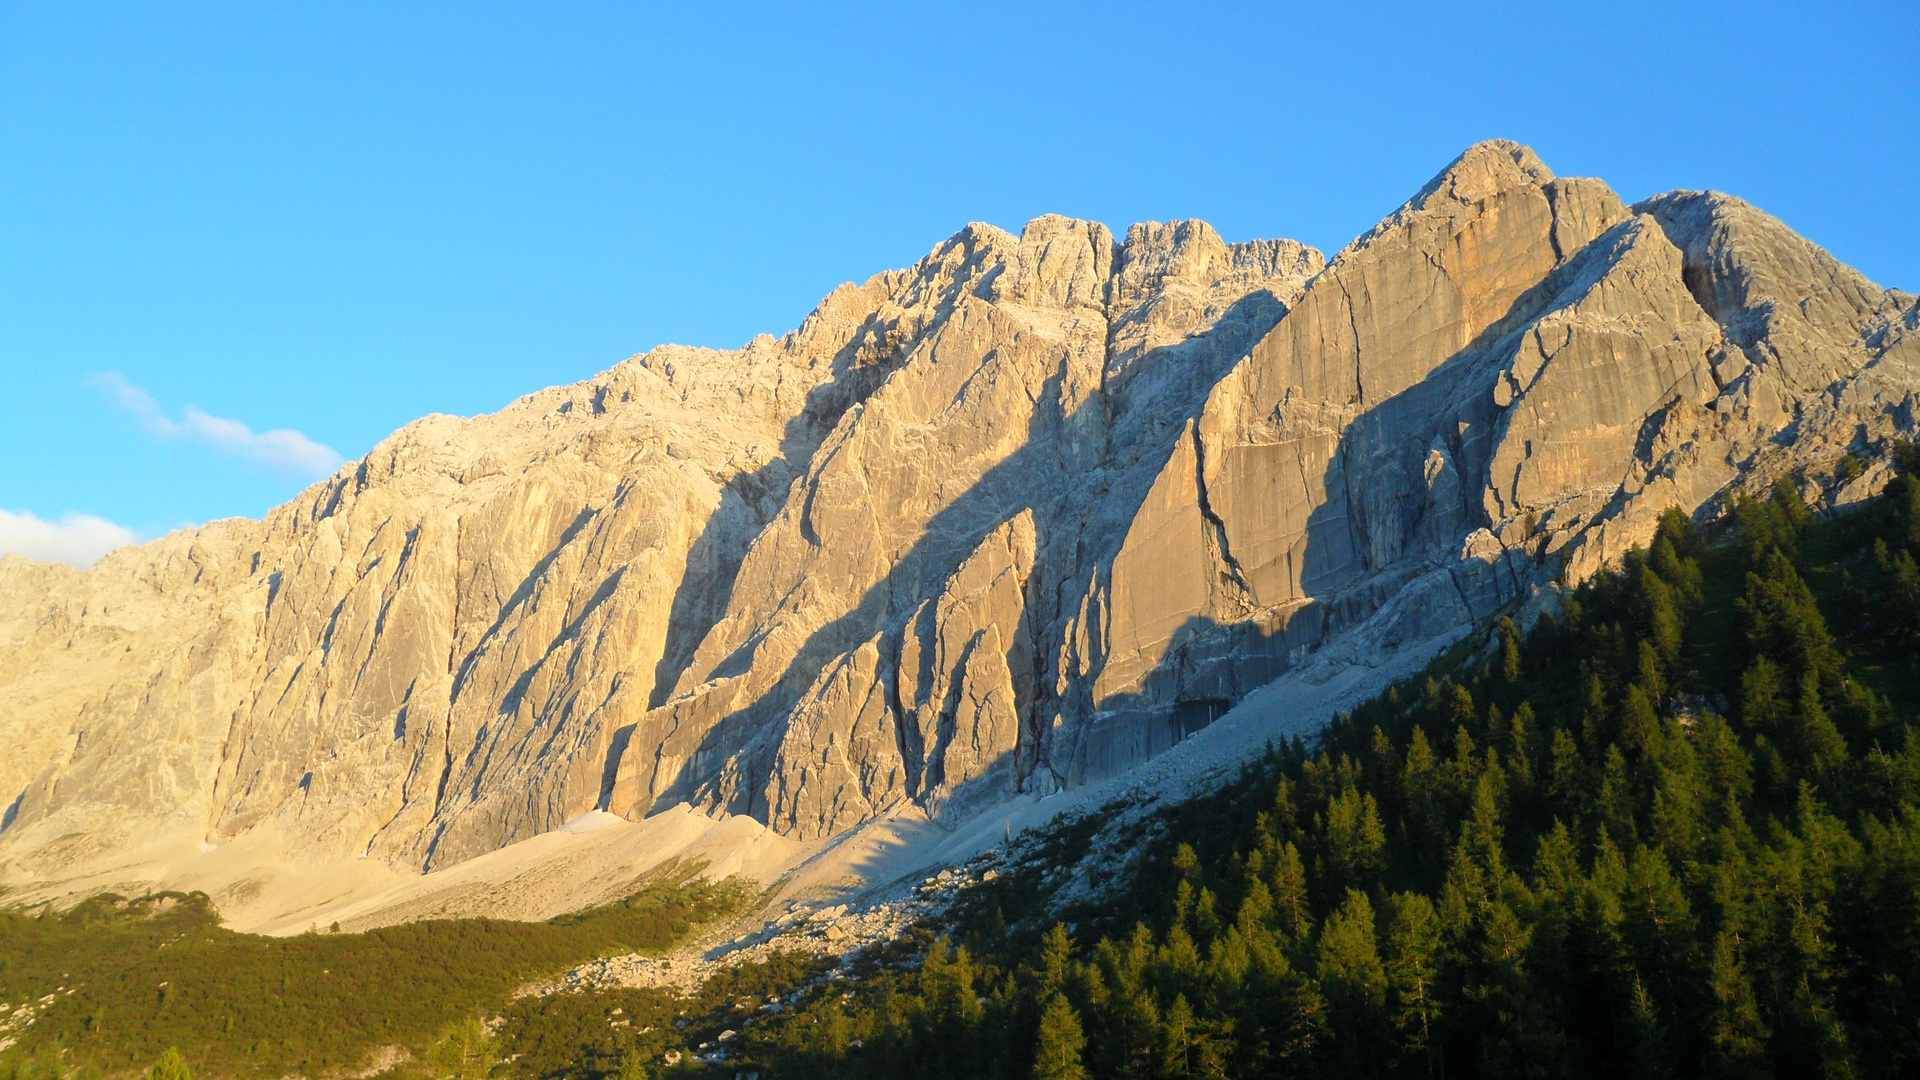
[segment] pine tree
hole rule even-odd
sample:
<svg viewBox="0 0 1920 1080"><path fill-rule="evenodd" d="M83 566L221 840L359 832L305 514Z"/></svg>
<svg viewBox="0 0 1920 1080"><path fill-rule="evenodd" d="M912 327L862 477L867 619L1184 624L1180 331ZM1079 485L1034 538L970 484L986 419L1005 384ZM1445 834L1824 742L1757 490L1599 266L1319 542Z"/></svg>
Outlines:
<svg viewBox="0 0 1920 1080"><path fill-rule="evenodd" d="M1698 551L1697 535L1683 539L1682 532L1693 534L1692 524L1674 507L1663 516L1655 542L1649 552L1648 564L1673 590L1682 607L1689 608L1698 605L1703 597L1703 573L1695 556ZM1685 523L1677 528L1670 525L1675 520Z"/></svg>
<svg viewBox="0 0 1920 1080"><path fill-rule="evenodd" d="M1658 977L1663 993L1670 994L1691 978L1696 926L1690 902L1672 872L1668 856L1658 844L1635 848L1628 862L1623 900L1624 914L1622 933L1634 951L1636 969Z"/></svg>
<svg viewBox="0 0 1920 1080"><path fill-rule="evenodd" d="M1038 967L1038 991L1043 998L1063 992L1072 968L1072 943L1063 924L1056 922L1043 939L1040 960Z"/></svg>
<svg viewBox="0 0 1920 1080"><path fill-rule="evenodd" d="M1808 775L1836 791L1842 772L1850 757L1846 741L1831 719L1822 703L1817 675L1810 674L1802 680L1802 689L1798 705L1800 726L1798 750Z"/></svg>
<svg viewBox="0 0 1920 1080"><path fill-rule="evenodd" d="M1654 649L1661 660L1669 665L1677 661L1681 645L1683 625L1679 603L1672 588L1656 573L1644 568L1638 576L1638 595L1643 632L1646 636L1645 644Z"/></svg>
<svg viewBox="0 0 1920 1080"><path fill-rule="evenodd" d="M1507 763L1516 802L1523 802L1531 797L1535 786L1534 759L1536 753L1534 733L1537 720L1535 711L1530 703L1522 702L1508 723L1508 735L1506 747Z"/></svg>
<svg viewBox="0 0 1920 1080"><path fill-rule="evenodd" d="M1381 854L1385 846L1385 832L1374 796L1349 785L1329 803L1326 815L1315 820L1327 839L1329 883L1332 887L1369 886L1379 869Z"/></svg>
<svg viewBox="0 0 1920 1080"><path fill-rule="evenodd" d="M936 1023L957 1033L978 1021L983 1010L973 986L975 975L971 956L964 946L951 950L944 939L935 939L923 961L920 976L922 992L933 1014Z"/></svg>
<svg viewBox="0 0 1920 1080"><path fill-rule="evenodd" d="M1906 549L1890 555L1885 540L1877 541L1876 562L1880 577L1879 602L1881 621L1896 641L1911 646L1920 643L1920 566ZM1920 493L1920 483L1909 483L1908 488Z"/></svg>
<svg viewBox="0 0 1920 1080"><path fill-rule="evenodd" d="M1472 695L1465 686L1458 684L1450 684L1450 688L1446 694L1447 722L1450 727L1462 728L1476 720L1477 710Z"/></svg>
<svg viewBox="0 0 1920 1080"><path fill-rule="evenodd" d="M146 1073L147 1080L192 1080L192 1075L183 1057L175 1047L169 1047Z"/></svg>
<svg viewBox="0 0 1920 1080"><path fill-rule="evenodd" d="M470 1017L451 1026L432 1049L428 1059L436 1080L485 1080L498 1059L494 1039L484 1024L476 1018Z"/></svg>
<svg viewBox="0 0 1920 1080"><path fill-rule="evenodd" d="M1648 692L1638 683L1629 686L1622 699L1622 738L1627 748L1636 757L1644 756L1659 739L1660 731L1660 720Z"/></svg>
<svg viewBox="0 0 1920 1080"><path fill-rule="evenodd" d="M1618 838L1622 842L1630 842L1637 834L1635 819L1635 796L1625 757L1617 743L1607 747L1596 807L1601 821L1610 835Z"/></svg>
<svg viewBox="0 0 1920 1080"><path fill-rule="evenodd" d="M1167 1080L1179 1080L1196 1074L1195 1051L1200 1040L1193 1012L1184 994L1177 994L1163 1021L1161 1054L1155 1076Z"/></svg>
<svg viewBox="0 0 1920 1080"><path fill-rule="evenodd" d="M1348 888L1344 902L1328 918L1319 943L1318 976L1330 1004L1353 1015L1368 1013L1383 1006L1387 977L1379 958L1373 908L1365 893Z"/></svg>
<svg viewBox="0 0 1920 1080"><path fill-rule="evenodd" d="M1401 779L1401 787L1405 794L1407 842L1419 857L1438 850L1446 842L1441 829L1440 778L1435 756L1423 728L1415 727L1410 738Z"/></svg>
<svg viewBox="0 0 1920 1080"><path fill-rule="evenodd" d="M1719 716L1709 713L1697 722L1694 732L1695 747L1711 797L1716 803L1724 804L1729 800L1742 804L1750 797L1753 787L1751 762L1727 722Z"/></svg>
<svg viewBox="0 0 1920 1080"><path fill-rule="evenodd" d="M1735 602L1747 642L1755 655L1768 657L1793 676L1816 674L1824 677L1837 672L1839 663L1830 631L1812 593L1787 557L1777 548L1764 553L1755 572L1747 574L1745 594Z"/></svg>
<svg viewBox="0 0 1920 1080"><path fill-rule="evenodd" d="M1715 1054L1721 1061L1720 1072L1726 1075L1759 1075L1771 1033L1762 1020L1753 984L1741 959L1741 939L1734 926L1723 926L1716 936L1709 975L1709 985L1713 1000L1713 1011L1708 1034Z"/></svg>
<svg viewBox="0 0 1920 1080"><path fill-rule="evenodd" d="M1502 681L1509 685L1518 684L1521 674L1521 659L1518 629L1510 618L1503 617L1499 626L1501 649L1500 669Z"/></svg>
<svg viewBox="0 0 1920 1080"><path fill-rule="evenodd" d="M1402 1057L1409 1062L1419 1062L1425 1074L1433 1075L1438 1059L1435 1027L1439 1014L1436 986L1442 943L1438 916L1430 899L1415 893L1400 893L1391 898L1384 971L1391 1000L1392 1019Z"/></svg>
<svg viewBox="0 0 1920 1080"><path fill-rule="evenodd" d="M1303 863L1295 846L1289 842L1283 844L1270 874L1270 891L1275 921L1281 933L1290 940L1300 940L1309 932L1311 923L1308 907L1308 887Z"/></svg>
<svg viewBox="0 0 1920 1080"><path fill-rule="evenodd" d="M1565 727L1554 729L1550 750L1549 793L1562 804L1569 807L1580 801L1586 789L1583 763L1578 747Z"/></svg>
<svg viewBox="0 0 1920 1080"><path fill-rule="evenodd" d="M1920 547L1920 445L1908 443L1895 453L1904 473L1899 482L1899 490L1892 492L1900 525L1900 537L1908 547Z"/></svg>
<svg viewBox="0 0 1920 1080"><path fill-rule="evenodd" d="M1632 1075L1639 1080L1663 1080L1674 1075L1672 1047L1667 1027L1662 1023L1653 999L1637 976L1633 981L1629 1012L1629 1029L1632 1041Z"/></svg>
<svg viewBox="0 0 1920 1080"><path fill-rule="evenodd" d="M1780 668L1764 655L1756 658L1741 677L1741 719L1749 730L1763 734L1776 735L1784 731L1789 712L1785 680Z"/></svg>
<svg viewBox="0 0 1920 1080"><path fill-rule="evenodd" d="M1215 894L1208 888L1203 887L1200 891L1195 904L1194 917L1195 932L1199 940L1210 943L1218 936L1221 926Z"/></svg>
<svg viewBox="0 0 1920 1080"><path fill-rule="evenodd" d="M1085 1080L1088 1074L1083 1058L1086 1040L1078 1013L1062 994L1054 994L1047 1001L1041 1012L1034 1063L1031 1075L1034 1080Z"/></svg>
<svg viewBox="0 0 1920 1080"><path fill-rule="evenodd" d="M1605 687L1597 673L1589 672L1586 678L1581 725L1582 747L1588 754L1599 756L1613 739L1613 724L1611 711L1606 699Z"/></svg>
<svg viewBox="0 0 1920 1080"><path fill-rule="evenodd" d="M612 1080L650 1080L650 1074L645 1065L645 1059L641 1052L634 1050L621 1055L619 1067Z"/></svg>

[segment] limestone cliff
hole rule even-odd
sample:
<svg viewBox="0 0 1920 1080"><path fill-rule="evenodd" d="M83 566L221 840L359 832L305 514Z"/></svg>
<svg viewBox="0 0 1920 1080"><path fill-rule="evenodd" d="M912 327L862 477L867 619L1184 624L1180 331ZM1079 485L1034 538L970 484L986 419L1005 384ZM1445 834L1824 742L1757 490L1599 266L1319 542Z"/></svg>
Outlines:
<svg viewBox="0 0 1920 1080"><path fill-rule="evenodd" d="M1202 222L1135 225L1120 239L1099 224L1045 216L1017 235L972 224L911 268L838 289L795 332L729 353L664 346L580 385L538 392L489 417L419 420L260 522L228 520L113 554L90 571L0 559L0 878L50 881L163 841L219 844L265 831L314 862L365 857L412 870L447 866L602 808L636 819L680 803L748 815L806 841L894 812L952 819L985 802L1118 773L1158 753L1260 685L1305 662L1366 664L1492 616L1553 580L1577 580L1644 539L1668 506L1711 518L1734 491L1789 476L1817 503L1844 505L1884 482L1887 440L1916 433L1920 313L1914 297L1877 287L1753 207L1716 193L1675 192L1629 208L1600 181L1556 178L1526 147L1495 141L1471 148L1393 215L1330 260L1290 240L1228 244ZM1838 461L1850 452L1875 464L1844 486Z"/></svg>

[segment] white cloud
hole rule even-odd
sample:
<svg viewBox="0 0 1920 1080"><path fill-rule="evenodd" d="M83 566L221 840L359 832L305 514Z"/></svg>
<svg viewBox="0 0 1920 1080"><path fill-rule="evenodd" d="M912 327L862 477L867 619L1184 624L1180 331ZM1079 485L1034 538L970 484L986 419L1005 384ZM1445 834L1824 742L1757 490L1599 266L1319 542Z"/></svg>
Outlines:
<svg viewBox="0 0 1920 1080"><path fill-rule="evenodd" d="M137 418L143 428L163 438L196 441L269 468L284 475L302 479L315 479L332 474L344 461L342 454L313 440L297 430L284 429L256 432L241 421L210 415L192 404L185 407L177 420L166 415L157 402L146 391L115 372L93 377L89 382L102 390L119 408Z"/></svg>
<svg viewBox="0 0 1920 1080"><path fill-rule="evenodd" d="M88 567L109 551L128 544L139 542L141 538L130 529L96 516L68 513L56 522L43 520L29 512L13 513L0 509L0 554L17 554L35 559L66 562L82 568Z"/></svg>

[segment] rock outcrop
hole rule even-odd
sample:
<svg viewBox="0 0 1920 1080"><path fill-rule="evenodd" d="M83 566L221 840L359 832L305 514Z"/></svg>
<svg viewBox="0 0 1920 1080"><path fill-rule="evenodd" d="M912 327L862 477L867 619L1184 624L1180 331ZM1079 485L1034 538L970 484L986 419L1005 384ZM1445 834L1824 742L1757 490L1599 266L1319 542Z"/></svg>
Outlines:
<svg viewBox="0 0 1920 1080"><path fill-rule="evenodd" d="M1712 518L1733 493L1790 477L1819 505L1847 505L1885 481L1888 440L1916 434L1920 312L1914 297L1877 287L1752 206L1716 193L1674 192L1629 208L1598 180L1556 178L1526 147L1494 141L1471 148L1404 206L1331 260L1290 240L1228 244L1202 222L1136 225L1120 240L1099 224L1045 216L1018 235L971 224L913 267L835 290L796 332L728 353L663 346L583 384L538 392L489 417L422 419L261 521L224 521L115 553L87 572L7 557L0 573L0 878L51 881L168 841L219 844L266 831L312 862L366 857L417 870L450 865L600 808L635 819L679 803L746 815L807 841L895 812L954 819L985 803L1122 772L1204 725L1252 689L1304 663L1366 664L1491 618L1551 582L1581 579L1644 540L1667 507Z"/></svg>

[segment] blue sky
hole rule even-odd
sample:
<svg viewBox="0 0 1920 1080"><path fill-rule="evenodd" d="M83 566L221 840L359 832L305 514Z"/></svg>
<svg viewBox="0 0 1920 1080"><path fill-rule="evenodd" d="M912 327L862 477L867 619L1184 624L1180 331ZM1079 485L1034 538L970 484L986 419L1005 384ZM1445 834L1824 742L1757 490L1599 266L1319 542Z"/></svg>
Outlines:
<svg viewBox="0 0 1920 1080"><path fill-rule="evenodd" d="M1713 187L1748 197L1883 284L1920 291L1920 5L1218 4L703 6L674 14L626 4L32 5L0 0L0 548L83 560L112 542L227 515L255 516L419 414L491 412L525 391L583 378L662 341L728 347L793 326L834 284L909 263L971 219L1013 228L1046 211L1125 223L1200 216L1232 240L1288 235L1333 251L1392 209L1468 143L1495 135L1530 142L1558 173L1602 176L1630 200L1677 187Z"/></svg>

